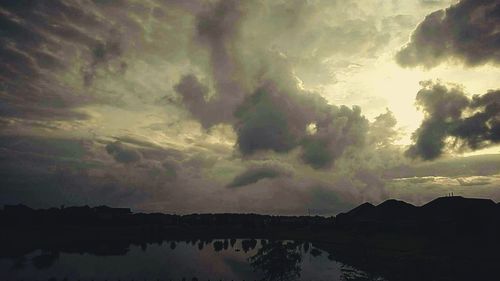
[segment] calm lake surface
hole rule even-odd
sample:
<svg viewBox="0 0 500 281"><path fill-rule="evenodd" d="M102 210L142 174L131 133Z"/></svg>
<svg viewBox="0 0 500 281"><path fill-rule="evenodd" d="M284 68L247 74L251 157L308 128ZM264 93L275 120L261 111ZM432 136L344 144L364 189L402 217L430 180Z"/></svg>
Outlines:
<svg viewBox="0 0 500 281"><path fill-rule="evenodd" d="M38 250L21 257L0 259L0 280L7 280L56 280L110 280L184 280L258 280L383 280L336 261L332 255L315 248L310 243L289 241L272 241L256 239L224 239L207 241L165 241L161 243L145 245L132 245L123 253L107 254L105 248L99 254L77 253L58 253Z"/></svg>

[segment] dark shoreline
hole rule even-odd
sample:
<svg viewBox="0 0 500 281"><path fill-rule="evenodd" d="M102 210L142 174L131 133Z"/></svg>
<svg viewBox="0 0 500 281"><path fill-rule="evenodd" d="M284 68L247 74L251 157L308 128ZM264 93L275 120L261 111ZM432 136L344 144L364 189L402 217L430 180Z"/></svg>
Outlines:
<svg viewBox="0 0 500 281"><path fill-rule="evenodd" d="M104 208L105 213L96 214L91 208L69 208L40 211L30 210L22 207L1 211L2 233L0 258L13 258L22 256L39 249L48 252L61 253L87 253L95 255L125 255L132 244L146 247L150 244L177 241L210 241L219 239L247 239L288 240L311 242L316 248L326 251L331 259L392 280L494 280L500 263L500 206L488 200L446 197L440 198L419 208L399 201L389 200L377 206L363 205L337 217L291 217L229 214L176 216L155 214L134 214L122 208L117 212Z"/></svg>

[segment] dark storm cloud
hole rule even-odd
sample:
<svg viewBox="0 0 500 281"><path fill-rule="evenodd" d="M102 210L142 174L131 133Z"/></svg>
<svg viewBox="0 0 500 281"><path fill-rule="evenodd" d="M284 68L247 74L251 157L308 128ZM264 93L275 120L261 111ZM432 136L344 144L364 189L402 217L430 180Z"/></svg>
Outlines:
<svg viewBox="0 0 500 281"><path fill-rule="evenodd" d="M249 97L236 113L238 120L236 126L238 148L244 154L251 154L260 150L272 150L278 152L285 152L297 145L297 140L301 133L301 127L305 131L306 121L301 124L294 124L291 119L292 116L286 110L283 106L282 102L288 102L286 93L277 92L273 85L260 87L254 94ZM296 107L296 104L287 103L292 107Z"/></svg>
<svg viewBox="0 0 500 281"><path fill-rule="evenodd" d="M187 109L193 116L196 119L201 123L204 128L208 128L214 125L226 121L225 116L219 114L218 110L220 106L216 103L223 98L219 97L218 96L217 101L213 100L207 101L208 97L208 88L200 82L196 76L192 75L186 75L181 78L178 84L174 86L175 91L181 95L183 102Z"/></svg>
<svg viewBox="0 0 500 281"><path fill-rule="evenodd" d="M456 59L469 66L475 66L487 63L500 64L500 35L498 31L500 27L500 2L496 0L462 0L446 9L436 11L428 15L417 27L413 33L408 44L397 54L396 59L400 65L411 67L421 65L425 67L433 67L444 61Z"/></svg>
<svg viewBox="0 0 500 281"><path fill-rule="evenodd" d="M241 2L227 1L221 1L197 16L197 35L199 40L208 47L210 54L212 75L215 85L216 95L208 98L208 88L193 75L185 75L174 88L181 96L185 105L192 115L206 128L219 123L232 124L237 134L237 147L243 155L250 155L259 151L287 152L299 146L302 150L302 160L316 168L325 168L331 166L335 159L341 156L350 145L362 145L368 124L357 107L351 109L344 106L340 107L330 105L318 94L305 91L300 89L292 67L281 55L273 51L259 52L256 58L259 67L251 68L243 63L232 48L237 38L239 24L244 14ZM316 127L315 135L308 135L307 127L311 125ZM239 76L242 68L252 72L243 77Z"/></svg>
<svg viewBox="0 0 500 281"><path fill-rule="evenodd" d="M208 48L210 56L211 70L211 74L214 81L218 96L211 106L217 108L218 114L222 119L228 120L232 118L234 108L242 102L245 93L237 78L239 70L238 65L238 60L235 54L235 47L233 43L234 39L238 32L243 14L240 7L242 5L239 1L233 0L219 1L207 10L198 14L196 18L197 39Z"/></svg>
<svg viewBox="0 0 500 281"><path fill-rule="evenodd" d="M141 160L141 154L137 151L134 149L126 147L125 147L121 142L117 141L106 145L106 151L118 162L127 164L137 162Z"/></svg>
<svg viewBox="0 0 500 281"><path fill-rule="evenodd" d="M262 75L260 84L252 94L246 96L245 100L234 110L234 120L220 120L216 122L224 122L232 124L237 134L237 147L243 155L250 155L259 151L266 151L287 152L296 147L301 147L304 161L316 168L325 168L330 166L336 158L342 155L345 149L352 145L361 145L364 141L364 137L368 122L362 116L359 108L350 109L344 106L340 107L329 105L326 100L316 93L304 91L295 86L297 82L286 65L280 65L280 61L270 59L271 66L269 71L274 75ZM182 94L192 114L199 119L202 124L212 123L214 116L220 117L215 107L202 98L207 89L199 86L195 79L190 77L193 82L186 86L192 95ZM309 136L306 129L310 125L315 126L315 134ZM176 91L180 92L180 87L187 78L183 78Z"/></svg>
<svg viewBox="0 0 500 281"><path fill-rule="evenodd" d="M284 170L277 167L269 166L262 166L260 167L253 167L236 176L232 181L232 182L228 184L228 187L240 187L252 184L264 179L271 179L276 178L281 176L290 175L286 172Z"/></svg>
<svg viewBox="0 0 500 281"><path fill-rule="evenodd" d="M304 91L293 87L284 88L273 82L267 82L256 90L254 94L248 97L236 114L238 120L235 126L238 138L238 147L243 154L251 154L260 150L271 150L279 152L286 152L296 147L300 147L302 151L302 160L315 168L325 168L330 166L336 158L340 157L349 146L355 146L364 144L365 135L369 122L362 116L359 107L349 108L345 106L338 107L328 104L326 100L316 93ZM314 128L311 132L306 129L310 126Z"/></svg>
<svg viewBox="0 0 500 281"><path fill-rule="evenodd" d="M470 110L474 110L473 114L463 119L463 121L454 128L452 132L452 135L464 140L471 149L478 149L489 143L496 143L500 142L500 90L491 91L481 96L474 96L469 106Z"/></svg>
<svg viewBox="0 0 500 281"><path fill-rule="evenodd" d="M132 2L127 0L118 1L6 0L0 2L0 91L3 104L0 112L3 116L29 119L44 118L61 119L85 117L73 113L74 108L90 103L109 102L107 97L101 96L87 86L94 86L96 81L108 76L117 77L124 74L129 66L125 56L131 52L143 56L160 53L174 58L179 49L186 49L180 43L185 35L185 31L173 31L172 24L182 30L185 26L180 27L179 20L182 16L172 16L173 10L182 15L186 11L190 13L200 12L203 6L197 1ZM150 30L157 32L158 41L149 40ZM152 29L144 23L146 19L149 24L154 23L156 28Z"/></svg>
<svg viewBox="0 0 500 281"><path fill-rule="evenodd" d="M0 117L0 122L23 123L39 121L39 125L54 126L57 122L46 122L39 118L84 119L86 115L73 112L73 108L84 106L93 117L92 122L66 122L95 128L93 139L57 141L51 138L39 146L30 141L15 139L10 147L2 150L0 170L2 187L0 202L50 206L62 204L107 204L170 212L233 211L303 213L305 204L312 208L335 209L347 200L376 197L382 188L376 178L359 172L352 176L352 169L364 170L353 159L366 149L363 145L368 124L358 108L330 105L321 95L303 89L315 85L332 83L332 66L339 57L344 61L373 58L392 37L388 31L356 1L206 1L184 0L144 1L116 0L49 0L0 2L0 23L11 28L0 34L2 45L0 74L4 87L1 94L0 114L33 120L18 121ZM162 112L168 116L151 137L136 127L128 114L135 118L147 103L137 104L134 95L153 95L170 89L179 78L174 88L189 112L207 131L197 135L197 129L183 128L176 131L167 125L176 120L175 127L182 127L184 115L171 105ZM312 175L292 158L290 166L296 168L297 178L291 177L292 172L280 166L255 165L233 178L229 186L251 185L251 188L224 188L234 175L250 162L271 156L263 152L277 152L290 155L271 155L281 159L294 155L315 168L327 168L338 162L339 177L331 186L310 178L336 172L316 172ZM226 140L232 140L236 132L237 148L241 154L234 154L228 141L219 142L215 139L222 134ZM111 105L104 111L86 105L96 103ZM314 198L307 198L315 186L323 186ZM152 117L146 112L143 119L145 128ZM117 131L131 134L112 138ZM399 18L397 25L408 25L405 19ZM216 124L229 124L234 130L223 126L212 128ZM381 126L392 124L387 116ZM117 100L107 93L118 92ZM343 70L350 64L334 67ZM164 148L158 144L179 148ZM79 130L74 135L86 134Z"/></svg>
<svg viewBox="0 0 500 281"><path fill-rule="evenodd" d="M418 93L416 99L417 106L425 113L425 117L421 125L413 135L414 144L407 151L407 155L414 157L419 157L426 160L431 160L440 156L448 145L454 148L468 148L474 150L496 143L500 142L500 91L491 91L483 95L475 95L471 99L466 96L461 88L454 87L450 88L444 85L428 81L422 83L423 88ZM453 142L446 141L450 136Z"/></svg>
<svg viewBox="0 0 500 281"><path fill-rule="evenodd" d="M232 124L237 134L237 147L243 155L250 155L259 151L287 152L296 147L301 147L303 151L302 160L316 168L325 168L330 166L336 158L340 157L347 147L364 144L365 134L368 127L368 121L361 115L361 111L358 107L350 108L343 106L339 107L328 104L326 100L316 93L308 92L292 87L283 88L271 81L265 81L234 110L234 121L219 119L217 108L212 106L211 102L205 99L206 87L200 84L194 76L185 76L175 88L182 96L185 104L193 115L205 126L209 126L221 122ZM316 128L314 134L308 134L307 127L312 125Z"/></svg>
<svg viewBox="0 0 500 281"><path fill-rule="evenodd" d="M366 133L369 125L367 120L361 114L361 109L355 105L352 109L344 106L333 107L325 119L319 119L316 123L317 132L312 135L306 136L302 142L303 153L302 157L305 162L316 168L323 168L331 166L335 160L341 156L347 148L351 147L356 148L362 147L365 143Z"/></svg>
<svg viewBox="0 0 500 281"><path fill-rule="evenodd" d="M73 118L79 116L72 113L72 108L89 100L70 93L70 88L54 80L54 72L63 70L68 67L69 58L75 56L81 47L92 48L99 44L99 40L91 32L97 33L99 28L106 29L102 20L95 14L90 13L77 3L69 3L65 1L20 1L8 0L0 2L0 24L1 28L0 39L0 82L2 87L0 91L4 93L2 100L6 102L1 113L5 116L23 117L29 119L38 117L66 119L69 115ZM82 30L82 25L86 30Z"/></svg>
<svg viewBox="0 0 500 281"><path fill-rule="evenodd" d="M332 26L321 23L319 28L309 23L310 17L324 17L322 5L335 7L339 4L330 2L307 3L299 1L278 3L270 2L218 1L204 7L196 16L195 41L208 50L210 66L208 78L210 82L203 81L192 74L184 76L174 88L183 98L186 106L193 116L206 128L221 122L237 123L241 120L234 120L234 112L262 87L271 81L286 92L296 91L297 73L302 74L300 78L307 78L306 73L312 72L331 80L331 70L321 67L312 71L303 71L305 67L310 70L312 66L316 67L336 53L349 54L363 52L371 55L388 40L386 34L379 34L374 25L362 20L351 20L344 26ZM273 150L286 151L293 146L294 136L303 133L305 125L295 126L292 133L278 132L273 135L268 146ZM280 112L271 116L275 127L279 126ZM208 96L208 85L214 85L215 95ZM240 130L244 135L247 131L244 125ZM248 144L248 151L253 151L252 144ZM251 122L261 122L252 118ZM299 127L301 132L295 132ZM252 130L249 125L248 132Z"/></svg>
<svg viewBox="0 0 500 281"><path fill-rule="evenodd" d="M230 0L226 1L220 1L206 5L195 16L196 23L195 38L196 43L206 48L209 54L209 76L214 82L216 94L208 99L208 87L200 82L197 77L191 74L183 76L179 82L174 88L176 92L180 94L186 107L192 114L206 128L222 122L230 122L233 118L234 111L243 101L245 93L241 84L243 80L238 75L241 70L234 44L238 33L243 14L241 2Z"/></svg>

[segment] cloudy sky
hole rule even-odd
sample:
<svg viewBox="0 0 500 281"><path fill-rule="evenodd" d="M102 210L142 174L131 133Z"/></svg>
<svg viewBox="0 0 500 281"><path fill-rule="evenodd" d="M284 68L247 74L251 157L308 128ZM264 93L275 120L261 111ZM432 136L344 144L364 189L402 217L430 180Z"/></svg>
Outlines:
<svg viewBox="0 0 500 281"><path fill-rule="evenodd" d="M252 212L278 214L334 214L366 201L377 203L392 197L419 204L447 194L500 199L500 0L247 0L2 0L0 10L0 205L22 203L35 207L90 204L132 207L135 211L188 213L195 212Z"/></svg>

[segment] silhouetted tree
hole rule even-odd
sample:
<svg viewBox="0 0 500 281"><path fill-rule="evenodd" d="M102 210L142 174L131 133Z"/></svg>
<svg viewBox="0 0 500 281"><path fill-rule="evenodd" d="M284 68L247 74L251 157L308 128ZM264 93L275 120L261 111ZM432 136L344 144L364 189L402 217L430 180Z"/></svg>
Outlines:
<svg viewBox="0 0 500 281"><path fill-rule="evenodd" d="M223 248L223 242L221 241L215 241L213 244L214 250L217 252L221 251Z"/></svg>
<svg viewBox="0 0 500 281"><path fill-rule="evenodd" d="M255 249L255 248L257 244L257 240L255 239L250 239L249 244L251 250Z"/></svg>
<svg viewBox="0 0 500 281"><path fill-rule="evenodd" d="M249 251L249 250L253 250L255 248L257 244L257 240L253 239L248 239L250 240L243 240L242 243L242 248L245 253Z"/></svg>

